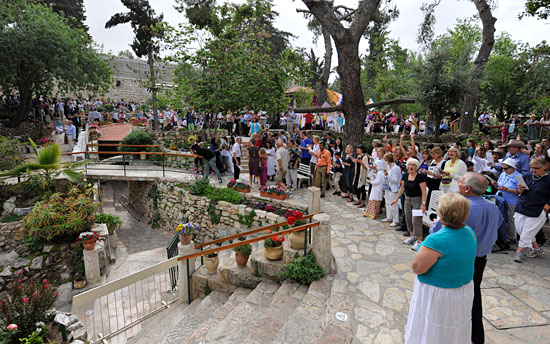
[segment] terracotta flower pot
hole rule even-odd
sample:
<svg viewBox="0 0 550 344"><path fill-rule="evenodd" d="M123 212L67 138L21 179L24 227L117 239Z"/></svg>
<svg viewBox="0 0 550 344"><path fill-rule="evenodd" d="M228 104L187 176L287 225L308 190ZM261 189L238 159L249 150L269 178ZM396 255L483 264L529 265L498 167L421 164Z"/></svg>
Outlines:
<svg viewBox="0 0 550 344"><path fill-rule="evenodd" d="M242 193L248 193L250 192L250 188L246 189L238 188L234 188L234 190Z"/></svg>
<svg viewBox="0 0 550 344"><path fill-rule="evenodd" d="M269 194L270 193L260 191L260 196L265 197L277 199L281 200L285 200L287 196L286 194L279 195L273 194L275 193Z"/></svg>
<svg viewBox="0 0 550 344"><path fill-rule="evenodd" d="M205 257L205 265L207 270L210 275L216 274L219 263L219 257L217 256L215 257Z"/></svg>
<svg viewBox="0 0 550 344"><path fill-rule="evenodd" d="M303 249L304 247L305 233L307 232L304 230L298 232L294 232L289 235L289 240L292 248L295 249Z"/></svg>
<svg viewBox="0 0 550 344"><path fill-rule="evenodd" d="M74 280L73 283L73 287L76 289L80 289L84 288L87 284L87 280L84 278L85 279L78 280Z"/></svg>
<svg viewBox="0 0 550 344"><path fill-rule="evenodd" d="M273 260L273 261L282 259L283 253L283 247L282 245L278 247L265 247L264 250L264 256L269 260Z"/></svg>
<svg viewBox="0 0 550 344"><path fill-rule="evenodd" d="M94 250L96 244L96 240L86 240L88 241L83 241L83 245L85 250Z"/></svg>
<svg viewBox="0 0 550 344"><path fill-rule="evenodd" d="M191 242L192 238L192 234L185 235L179 234L179 239L181 244L184 245L189 245Z"/></svg>
<svg viewBox="0 0 550 344"><path fill-rule="evenodd" d="M250 256L245 256L238 252L235 252L235 259L238 267L243 268L241 267L246 267L249 257Z"/></svg>

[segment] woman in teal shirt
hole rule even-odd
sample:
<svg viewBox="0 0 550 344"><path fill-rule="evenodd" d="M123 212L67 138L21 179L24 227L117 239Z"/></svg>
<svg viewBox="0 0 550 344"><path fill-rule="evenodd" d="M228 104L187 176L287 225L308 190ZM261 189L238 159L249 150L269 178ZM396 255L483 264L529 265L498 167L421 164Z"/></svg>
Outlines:
<svg viewBox="0 0 550 344"><path fill-rule="evenodd" d="M474 231L463 223L469 215L469 203L462 195L455 193L446 193L440 199L438 205L438 214L444 227L439 231L428 236L421 245L412 263L412 270L418 275L415 281L405 334L405 343L436 343L471 344L471 311L474 295L473 282L474 264L476 253L477 239Z"/></svg>

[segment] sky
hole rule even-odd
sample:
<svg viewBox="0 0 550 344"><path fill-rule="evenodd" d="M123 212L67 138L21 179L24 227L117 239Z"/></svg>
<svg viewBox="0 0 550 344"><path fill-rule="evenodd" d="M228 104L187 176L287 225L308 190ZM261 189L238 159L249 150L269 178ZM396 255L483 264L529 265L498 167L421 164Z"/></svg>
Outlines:
<svg viewBox="0 0 550 344"><path fill-rule="evenodd" d="M129 24L122 25L109 29L104 28L105 22L115 13L128 11L119 0L84 0L87 18L86 23L94 40L108 52L117 53L122 50L132 50L129 46L133 38L133 33ZM509 33L514 40L526 42L533 46L550 37L550 21L538 20L534 18L525 18L520 21L517 16L523 9L523 0L498 0L498 6L492 13L497 18L496 27L496 35L504 31ZM293 33L297 37L291 40L291 44L296 47L313 48L317 56L322 56L324 51L322 39L316 44L313 43L314 37L308 30L303 15L296 12L297 8L307 9L305 5L299 0L273 0L275 10L280 13L275 25L279 29ZM416 39L418 28L423 19L420 7L425 0L392 0L400 12L400 17L389 25L390 37L399 40L401 46L415 51L419 49ZM436 11L435 35L441 34L453 27L457 19L471 17L477 13L475 6L470 0L442 0ZM179 13L173 8L175 0L149 0L151 5L158 14L163 12L165 20L175 27L185 20L184 15ZM357 4L357 0L338 0L334 3L353 7ZM360 46L360 52L366 53L367 42L363 40ZM333 66L337 63L337 56L333 55ZM230 2L241 3L244 0L234 0Z"/></svg>

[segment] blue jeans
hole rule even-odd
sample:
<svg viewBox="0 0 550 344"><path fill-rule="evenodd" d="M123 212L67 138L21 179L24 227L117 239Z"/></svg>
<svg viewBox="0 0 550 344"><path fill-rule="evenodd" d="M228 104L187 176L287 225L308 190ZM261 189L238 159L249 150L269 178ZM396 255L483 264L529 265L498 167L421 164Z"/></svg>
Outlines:
<svg viewBox="0 0 550 344"><path fill-rule="evenodd" d="M351 170L345 170L344 175L345 173L345 177L347 192L348 194L352 194L353 192L353 171Z"/></svg>

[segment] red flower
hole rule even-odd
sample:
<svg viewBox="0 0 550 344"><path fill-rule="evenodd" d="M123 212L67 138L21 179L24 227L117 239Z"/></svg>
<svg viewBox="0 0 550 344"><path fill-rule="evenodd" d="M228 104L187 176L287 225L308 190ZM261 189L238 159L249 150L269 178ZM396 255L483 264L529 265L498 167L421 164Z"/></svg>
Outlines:
<svg viewBox="0 0 550 344"><path fill-rule="evenodd" d="M299 211L298 210L295 214L296 219L299 220L303 217L303 214Z"/></svg>
<svg viewBox="0 0 550 344"><path fill-rule="evenodd" d="M269 234L273 232L271 230L267 230L267 234Z"/></svg>
<svg viewBox="0 0 550 344"><path fill-rule="evenodd" d="M282 243L283 241L284 243L285 238L284 240L284 236L282 236L278 238L278 241Z"/></svg>
<svg viewBox="0 0 550 344"><path fill-rule="evenodd" d="M291 216L287 218L287 222L289 225L293 225L296 221L296 218L293 216Z"/></svg>
<svg viewBox="0 0 550 344"><path fill-rule="evenodd" d="M45 284L47 283L47 279L44 279L42 283Z"/></svg>
<svg viewBox="0 0 550 344"><path fill-rule="evenodd" d="M47 289L50 285L49 284L45 284L45 289Z"/></svg>

